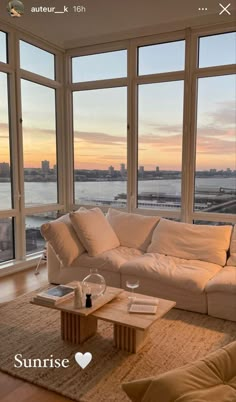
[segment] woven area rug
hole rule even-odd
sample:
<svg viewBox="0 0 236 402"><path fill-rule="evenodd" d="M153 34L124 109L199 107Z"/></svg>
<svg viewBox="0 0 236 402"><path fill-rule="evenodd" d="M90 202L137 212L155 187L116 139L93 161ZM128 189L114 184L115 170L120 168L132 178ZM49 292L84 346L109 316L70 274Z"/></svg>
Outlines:
<svg viewBox="0 0 236 402"><path fill-rule="evenodd" d="M118 351L113 346L112 334L113 329L111 324L99 321L98 333L81 346L74 346L61 340L60 333L60 316L59 312L45 308L28 304L34 293L20 297L0 307L0 370L68 397L76 401L87 402L123 402L128 400L121 388L121 383L127 381L156 375L193 361L236 339L236 323L210 317L200 314L174 309L152 326L148 337L143 347L138 354L130 354ZM51 356L62 359L66 358L70 360L70 366L66 368L14 368L15 354L21 354L26 359L45 359ZM74 358L75 352L91 352L93 356L92 362L83 370L76 363Z"/></svg>

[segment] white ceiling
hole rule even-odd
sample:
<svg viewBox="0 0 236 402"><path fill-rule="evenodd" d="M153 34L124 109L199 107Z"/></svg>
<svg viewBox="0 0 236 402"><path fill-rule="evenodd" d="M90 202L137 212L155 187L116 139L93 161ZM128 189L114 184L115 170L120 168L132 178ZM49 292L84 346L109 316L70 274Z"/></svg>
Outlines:
<svg viewBox="0 0 236 402"><path fill-rule="evenodd" d="M229 16L225 11L221 16L219 13L222 9L217 0L98 0L52 0L48 1L42 0L33 0L25 2L25 14L20 18L13 18L8 15L6 8L7 2L1 0L0 7L0 21L10 24L44 39L53 44L63 48L70 48L83 45L127 38L136 36L162 32L168 30L179 29L189 26L193 26L201 24L232 21L233 15ZM65 5L69 10L63 14L45 13L35 13L31 12L31 7L56 7L55 11L62 11ZM77 4L86 8L86 12L76 13L72 7ZM228 8L231 12L236 10L236 3L231 2L231 6ZM230 0L222 0L220 3L226 6ZM204 11L197 9L200 7L208 8Z"/></svg>

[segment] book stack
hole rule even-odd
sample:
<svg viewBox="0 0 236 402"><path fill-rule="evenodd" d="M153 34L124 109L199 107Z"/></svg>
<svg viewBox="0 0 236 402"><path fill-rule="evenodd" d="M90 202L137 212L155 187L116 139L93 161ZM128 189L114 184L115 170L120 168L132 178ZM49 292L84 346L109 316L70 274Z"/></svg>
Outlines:
<svg viewBox="0 0 236 402"><path fill-rule="evenodd" d="M65 301L73 297L74 295L74 287L65 285L58 285L58 286L48 289L36 295L33 300L36 303L41 304L47 306L56 306L56 305Z"/></svg>
<svg viewBox="0 0 236 402"><path fill-rule="evenodd" d="M151 314L155 314L157 310L157 307L159 303L159 299L155 298L139 298L133 297L132 299L131 297L130 304L128 310L131 313L136 313Z"/></svg>

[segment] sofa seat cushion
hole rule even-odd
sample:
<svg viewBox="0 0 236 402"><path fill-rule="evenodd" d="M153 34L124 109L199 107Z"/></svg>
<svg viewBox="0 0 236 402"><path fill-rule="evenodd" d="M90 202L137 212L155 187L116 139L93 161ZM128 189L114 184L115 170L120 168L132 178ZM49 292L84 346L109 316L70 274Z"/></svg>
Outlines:
<svg viewBox="0 0 236 402"><path fill-rule="evenodd" d="M202 292L204 289L207 282L218 272L223 268L216 264L195 260L187 260L155 253L148 253L140 257L129 261L128 261L121 266L121 274L130 275L134 275L140 278L147 278L193 292Z"/></svg>
<svg viewBox="0 0 236 402"><path fill-rule="evenodd" d="M235 294L235 315L236 313L236 267L232 266L226 266L220 271L207 283L206 288L207 293L214 292L222 292Z"/></svg>
<svg viewBox="0 0 236 402"><path fill-rule="evenodd" d="M221 226L199 225L175 222L165 219L160 220L153 233L152 241L147 251L151 253L158 253L181 258L191 260L200 260L225 266L227 254L229 248L232 229L231 225Z"/></svg>
<svg viewBox="0 0 236 402"><path fill-rule="evenodd" d="M236 342L233 342L202 359L195 362L160 375L154 378L139 380L128 383L122 385L124 390L132 401L139 402L236 402Z"/></svg>
<svg viewBox="0 0 236 402"><path fill-rule="evenodd" d="M122 246L130 247L139 249L143 251L146 251L151 241L153 231L160 219L160 217L156 216L145 216L137 214L124 212L109 208L107 215L107 219L113 228Z"/></svg>
<svg viewBox="0 0 236 402"><path fill-rule="evenodd" d="M127 261L128 261L143 254L143 252L139 250L133 248L129 248L120 246L120 247L110 250L104 252L95 256L96 257L90 257L87 252L83 254L75 260L73 262L72 267L95 268L99 270L112 271L119 271L121 265Z"/></svg>

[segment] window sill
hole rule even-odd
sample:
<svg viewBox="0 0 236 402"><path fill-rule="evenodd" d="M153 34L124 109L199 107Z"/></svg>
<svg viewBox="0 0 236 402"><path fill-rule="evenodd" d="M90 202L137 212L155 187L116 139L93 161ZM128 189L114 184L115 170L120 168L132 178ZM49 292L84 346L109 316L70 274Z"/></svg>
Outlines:
<svg viewBox="0 0 236 402"><path fill-rule="evenodd" d="M41 252L30 255L23 260L14 260L5 262L0 264L0 277L1 277L25 270L34 267L36 267L42 255L42 252Z"/></svg>

